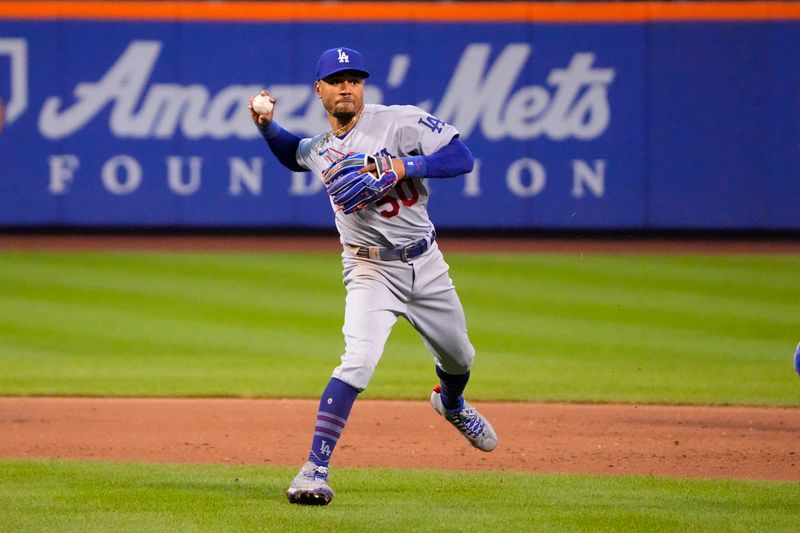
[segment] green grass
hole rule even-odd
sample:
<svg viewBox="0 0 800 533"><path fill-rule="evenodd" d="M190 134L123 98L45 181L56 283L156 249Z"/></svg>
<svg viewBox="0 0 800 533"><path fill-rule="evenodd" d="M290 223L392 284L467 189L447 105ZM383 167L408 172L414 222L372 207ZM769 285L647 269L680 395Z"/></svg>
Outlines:
<svg viewBox="0 0 800 533"><path fill-rule="evenodd" d="M615 477L497 473L463 473L374 469L337 469L332 480L337 494L331 507L292 507L282 494L296 470L250 466L191 466L23 461L0 461L0 531L118 532L199 531L405 531L478 532L561 531L678 532L795 531L800 510L800 486L794 483L717 480L688 480L642 477Z"/></svg>
<svg viewBox="0 0 800 533"><path fill-rule="evenodd" d="M469 394L475 400L686 403L800 406L800 378L794 373L791 358L800 336L800 256L495 255L485 256L446 254L466 312L470 336L478 352ZM0 395L58 395L318 397L343 349L341 330L344 298L338 254L239 253L189 253L0 252ZM400 320L388 342L384 357L364 397L423 399L434 381L433 362L415 331Z"/></svg>
<svg viewBox="0 0 800 533"><path fill-rule="evenodd" d="M711 404L800 405L800 383L790 361L800 335L800 256L763 256L494 255L485 257L447 254L453 276L466 310L470 334L478 354L468 395L473 399L653 402ZM89 253L4 252L0 254L0 395L101 395L318 397L343 348L341 333L344 293L337 254ZM282 493L296 469L249 466L190 466L0 460L0 532L9 531L640 531L795 531L800 517L800 485L793 483L653 478L361 469L334 469L331 482L338 493L332 507L308 508L288 505ZM416 333L401 320L393 333L366 397L424 399L434 379L432 362Z"/></svg>

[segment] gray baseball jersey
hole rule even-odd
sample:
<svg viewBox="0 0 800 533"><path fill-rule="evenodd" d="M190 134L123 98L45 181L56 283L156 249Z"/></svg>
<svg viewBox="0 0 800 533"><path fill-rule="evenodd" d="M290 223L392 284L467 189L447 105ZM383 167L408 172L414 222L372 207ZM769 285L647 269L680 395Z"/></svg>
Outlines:
<svg viewBox="0 0 800 533"><path fill-rule="evenodd" d="M365 104L360 117L354 128L342 138L335 137L329 132L302 140L297 151L297 163L319 175L335 161L346 155L353 153L399 157L414 155L430 155L449 143L458 133L456 129L415 106L388 106L372 104ZM389 195L378 202L353 214L345 215L334 207L336 224L343 243L358 246L374 246L391 247L407 244L426 236L434 229L426 211L429 193L421 179L403 179Z"/></svg>
<svg viewBox="0 0 800 533"><path fill-rule="evenodd" d="M343 253L344 281L347 292L344 327L345 352L332 375L359 390L366 388L382 355L385 343L398 316L405 317L420 334L439 367L451 374L463 374L471 368L474 351L467 334L464 312L448 272L449 268L434 240L425 253L408 262L356 257L351 247L391 247L402 246L430 236L433 228L427 212L428 191L421 179L402 179L385 198L347 216L333 204L337 228L345 245ZM400 157L414 155L430 155L449 143L459 133L456 129L415 106L387 106L366 104L354 128L342 138L326 133L302 140L297 151L297 163L319 175L335 161L351 153Z"/></svg>

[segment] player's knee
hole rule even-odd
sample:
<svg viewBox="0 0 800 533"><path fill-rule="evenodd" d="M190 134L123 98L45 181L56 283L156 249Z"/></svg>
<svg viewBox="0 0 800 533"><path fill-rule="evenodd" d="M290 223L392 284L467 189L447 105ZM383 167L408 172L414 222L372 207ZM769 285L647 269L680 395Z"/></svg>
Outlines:
<svg viewBox="0 0 800 533"><path fill-rule="evenodd" d="M363 392L367 387L369 380L351 372L342 372L338 366L332 373L332 377L337 379L356 389L359 393Z"/></svg>
<svg viewBox="0 0 800 533"><path fill-rule="evenodd" d="M475 355L475 350L468 341L462 345L460 350L448 355L448 357L443 357L439 362L443 370L449 374L460 375L470 371L472 367Z"/></svg>
<svg viewBox="0 0 800 533"><path fill-rule="evenodd" d="M451 362L446 363L442 362L441 366L444 371L448 374L457 375L461 375L471 370L471 362Z"/></svg>
<svg viewBox="0 0 800 533"><path fill-rule="evenodd" d="M377 346L372 343L366 342L348 344L347 351L341 356L341 363L334 371L334 377L341 380L362 391L367 387L375 371L382 352L382 347Z"/></svg>
<svg viewBox="0 0 800 533"><path fill-rule="evenodd" d="M342 364L335 369L332 376L346 383L361 392L366 389L374 373L375 367L346 365Z"/></svg>

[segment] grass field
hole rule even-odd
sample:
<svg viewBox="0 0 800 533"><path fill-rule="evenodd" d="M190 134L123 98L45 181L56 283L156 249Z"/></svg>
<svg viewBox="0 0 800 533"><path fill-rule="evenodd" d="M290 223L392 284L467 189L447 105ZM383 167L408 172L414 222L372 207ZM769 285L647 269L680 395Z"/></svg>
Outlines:
<svg viewBox="0 0 800 533"><path fill-rule="evenodd" d="M326 508L287 505L282 493L295 470L257 467L210 466L179 466L52 462L0 462L0 504L5 504L0 526L5 531L113 532L241 531L423 531L446 532L527 531L616 531L679 532L692 531L771 532L796 531L800 502L798 486L790 483L560 475L530 475L492 472L472 473L370 469L336 469L333 480L347 488Z"/></svg>
<svg viewBox="0 0 800 533"><path fill-rule="evenodd" d="M521 401L533 400L774 405L800 406L800 390L791 359L800 336L800 256L563 256L513 255L484 257L450 254L451 273L466 309L469 331L478 353L470 394L475 399ZM341 332L344 293L337 254L271 254L41 253L3 252L0 259L0 357L5 370L0 376L0 394L316 397L322 389L343 348ZM433 362L416 334L402 319L394 332L365 398L422 398L433 380Z"/></svg>
<svg viewBox="0 0 800 533"><path fill-rule="evenodd" d="M448 254L452 274L466 310L470 335L478 353L469 395L480 400L680 403L800 406L800 381L790 361L800 335L800 256L497 255L483 256ZM0 395L48 395L317 397L342 351L343 291L337 254L1 252L0 263ZM221 466L181 466L0 460L0 531L534 531L795 531L800 517L800 485L792 483L523 474L354 469L335 469L333 485L347 487L327 509L288 506L282 494L295 469ZM390 339L381 365L365 397L423 399L433 380L433 363L413 329L400 321Z"/></svg>

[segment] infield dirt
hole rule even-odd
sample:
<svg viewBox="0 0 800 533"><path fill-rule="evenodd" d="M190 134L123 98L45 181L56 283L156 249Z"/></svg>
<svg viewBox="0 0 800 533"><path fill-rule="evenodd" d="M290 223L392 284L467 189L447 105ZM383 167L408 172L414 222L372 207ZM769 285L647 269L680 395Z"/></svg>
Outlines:
<svg viewBox="0 0 800 533"><path fill-rule="evenodd" d="M348 427L339 443L332 465L350 467L383 467L643 475L800 481L800 409L781 408L509 403L480 403L476 405L492 422L501 440L497 449L489 454L474 449L425 402L361 400L355 404ZM216 399L37 398L0 398L0 457L191 463L249 464L296 466L305 461L318 402L313 400Z"/></svg>

